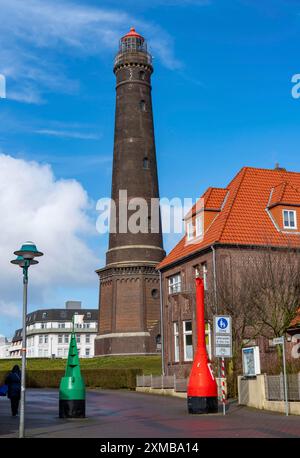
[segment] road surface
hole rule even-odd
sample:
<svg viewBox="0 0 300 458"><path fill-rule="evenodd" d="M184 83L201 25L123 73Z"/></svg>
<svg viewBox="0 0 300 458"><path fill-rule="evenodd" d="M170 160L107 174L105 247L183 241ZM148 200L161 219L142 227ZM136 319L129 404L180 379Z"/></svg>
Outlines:
<svg viewBox="0 0 300 458"><path fill-rule="evenodd" d="M187 414L186 400L172 397L146 394L127 391L103 390L88 390L86 401L87 419L62 420L58 418L58 390L34 389L27 391L26 406L26 437L51 437L138 438L238 438L242 437L277 438L291 438L300 437L300 417L294 416L287 417L282 414L261 411L245 407L232 403L225 417L221 414L207 415L191 415ZM9 401L2 397L0 401L0 438L9 437L17 437L18 431L19 417L11 417Z"/></svg>

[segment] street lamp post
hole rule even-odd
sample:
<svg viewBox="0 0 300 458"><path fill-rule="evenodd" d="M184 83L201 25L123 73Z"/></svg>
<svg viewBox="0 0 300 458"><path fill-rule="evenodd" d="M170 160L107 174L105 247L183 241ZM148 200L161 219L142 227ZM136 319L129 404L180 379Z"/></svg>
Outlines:
<svg viewBox="0 0 300 458"><path fill-rule="evenodd" d="M38 264L38 261L33 258L41 256L44 254L39 252L33 242L25 242L22 246L20 250L13 252L18 257L10 262L17 265L22 268L23 272L23 299L22 334L22 358L21 381L21 392L20 413L19 434L19 438L24 438L25 414L25 401L26 379L26 327L27 305L28 274L28 270L31 265Z"/></svg>

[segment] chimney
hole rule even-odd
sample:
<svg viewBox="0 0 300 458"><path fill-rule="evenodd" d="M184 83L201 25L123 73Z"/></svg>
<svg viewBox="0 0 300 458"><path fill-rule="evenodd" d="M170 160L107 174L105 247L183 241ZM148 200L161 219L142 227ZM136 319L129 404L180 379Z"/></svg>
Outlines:
<svg viewBox="0 0 300 458"><path fill-rule="evenodd" d="M276 163L275 165L275 169L273 170L282 171L286 171L286 168L280 167L279 163Z"/></svg>

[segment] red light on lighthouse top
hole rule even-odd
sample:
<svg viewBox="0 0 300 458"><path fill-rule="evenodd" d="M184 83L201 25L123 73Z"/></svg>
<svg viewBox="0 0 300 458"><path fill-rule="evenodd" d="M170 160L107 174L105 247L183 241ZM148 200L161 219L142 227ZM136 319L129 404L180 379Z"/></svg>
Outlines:
<svg viewBox="0 0 300 458"><path fill-rule="evenodd" d="M137 37L142 39L143 41L144 39L141 35L136 32L134 27L131 27L129 32L124 36L123 36L121 40L123 40L130 37Z"/></svg>
<svg viewBox="0 0 300 458"><path fill-rule="evenodd" d="M137 33L134 27L131 27L129 32L120 39L119 50L119 52L123 53L132 52L147 52L147 46L144 37Z"/></svg>

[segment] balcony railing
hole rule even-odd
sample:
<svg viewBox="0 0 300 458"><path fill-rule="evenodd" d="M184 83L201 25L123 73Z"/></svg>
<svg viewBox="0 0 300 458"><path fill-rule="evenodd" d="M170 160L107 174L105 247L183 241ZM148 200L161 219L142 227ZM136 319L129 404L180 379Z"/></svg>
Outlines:
<svg viewBox="0 0 300 458"><path fill-rule="evenodd" d="M140 51L127 51L125 52L119 52L116 56L114 62L114 66L116 66L127 61L131 62L132 61L136 61L139 63L145 63L151 65L152 65L152 57L148 52Z"/></svg>

